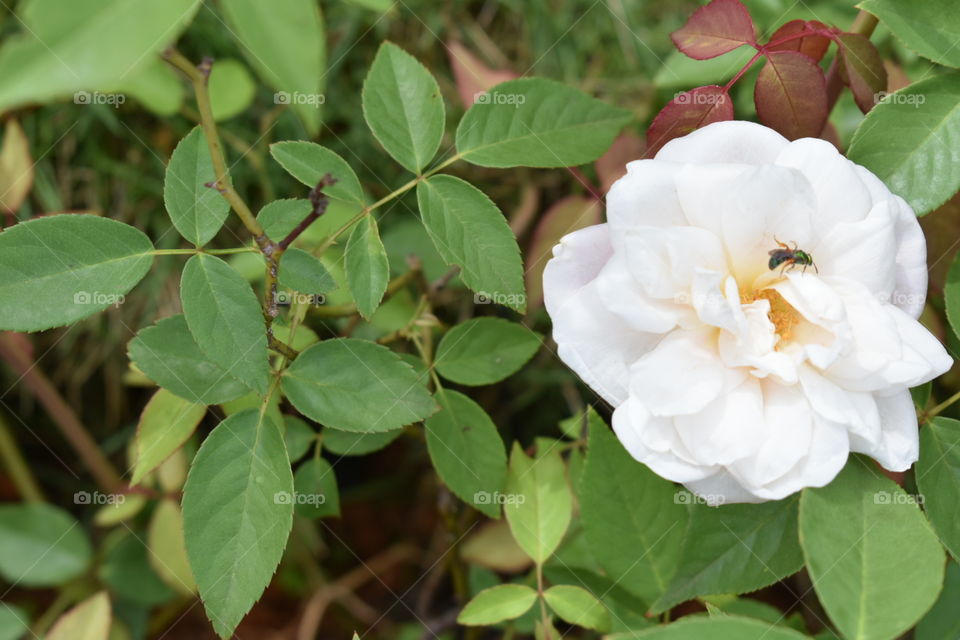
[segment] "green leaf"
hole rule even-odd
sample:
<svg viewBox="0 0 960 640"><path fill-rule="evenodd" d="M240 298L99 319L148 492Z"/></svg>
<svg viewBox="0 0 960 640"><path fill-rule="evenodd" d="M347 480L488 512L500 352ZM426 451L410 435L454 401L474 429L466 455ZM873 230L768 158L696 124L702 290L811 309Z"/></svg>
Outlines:
<svg viewBox="0 0 960 640"><path fill-rule="evenodd" d="M206 406L188 401L161 388L153 396L144 408L139 421L135 441L136 459L130 484L138 484L146 474L153 470L185 443L193 433L206 412Z"/></svg>
<svg viewBox="0 0 960 640"><path fill-rule="evenodd" d="M240 382L228 375L226 371L203 354L190 332L183 314L179 314L162 319L152 326L142 329L128 345L128 356L132 363L158 385L187 400L206 405L219 404L241 397L250 391Z"/></svg>
<svg viewBox="0 0 960 640"><path fill-rule="evenodd" d="M326 426L344 430L367 433L389 431L426 418L437 409L428 391L419 382L412 368L386 347L358 339L333 339L320 342L303 351L284 372L282 383L283 392L298 410L309 418Z"/></svg>
<svg viewBox="0 0 960 640"><path fill-rule="evenodd" d="M588 446L585 466L579 492L581 516L585 534L595 557L614 580L649 603L665 592L675 571L687 518L685 506L674 501L675 488L673 484L661 478L630 456L591 406L588 415Z"/></svg>
<svg viewBox="0 0 960 640"><path fill-rule="evenodd" d="M107 591L101 591L79 603L60 617L54 624L45 636L45 640L108 640L111 624L111 606Z"/></svg>
<svg viewBox="0 0 960 640"><path fill-rule="evenodd" d="M114 87L154 61L154 55L163 51L191 21L200 3L196 0L172 0L161 2L150 0L77 0L66 3L56 0L33 0L19 3L19 23L23 28L19 34L7 38L0 52L0 77L4 78L0 92L0 112L7 112L18 106L67 96L79 90L90 90Z"/></svg>
<svg viewBox="0 0 960 640"><path fill-rule="evenodd" d="M957 13L955 3L950 0L928 0L924 2L909 5L897 0L864 0L859 6L877 17L908 47L922 56L941 64L953 67L960 67L960 48L956 45L960 39L960 17Z"/></svg>
<svg viewBox="0 0 960 640"><path fill-rule="evenodd" d="M513 536L522 549L537 563L541 564L551 556L559 544L570 523L572 512L572 496L567 482L564 464L559 452L556 448L533 459L526 456L518 443L514 442L507 477L504 500L504 511Z"/></svg>
<svg viewBox="0 0 960 640"><path fill-rule="evenodd" d="M309 253L298 248L289 248L281 255L279 274L279 285L307 294L316 294L325 293L336 289L336 283L332 276L318 259Z"/></svg>
<svg viewBox="0 0 960 640"><path fill-rule="evenodd" d="M914 632L914 640L942 640L960 637L960 618L957 614L957 603L960 599L960 567L954 562L950 562L947 567L944 588L939 598L932 608L919 623Z"/></svg>
<svg viewBox="0 0 960 640"><path fill-rule="evenodd" d="M82 574L90 564L92 556L91 546L83 530L72 516L60 508L43 503L0 505L0 548L4 549L0 557L0 575L9 583L27 587L40 588L60 585Z"/></svg>
<svg viewBox="0 0 960 640"><path fill-rule="evenodd" d="M37 218L8 227L0 236L0 308L4 309L0 321L0 330L36 331L69 324L124 301L124 295L138 283L149 271L153 258L153 246L148 237L136 228L114 220L91 215L65 214Z"/></svg>
<svg viewBox="0 0 960 640"><path fill-rule="evenodd" d="M98 571L98 577L115 595L138 605L148 607L170 601L176 595L171 589L153 570L148 560L148 550L139 533L135 533L127 526L112 533L105 541L101 552L103 559Z"/></svg>
<svg viewBox="0 0 960 640"><path fill-rule="evenodd" d="M208 87L213 115L216 122L227 120L244 112L251 104L255 96L256 85L246 66L238 60L227 58L221 58L216 60L211 70L208 81Z"/></svg>
<svg viewBox="0 0 960 640"><path fill-rule="evenodd" d="M851 160L866 167L882 179L893 192L905 198L919 216L936 209L960 189L960 151L954 142L960 135L960 73L953 72L918 82L891 95L871 110L855 132L847 155Z"/></svg>
<svg viewBox="0 0 960 640"><path fill-rule="evenodd" d="M435 155L440 145L444 127L444 104L437 82L428 70L415 58L393 43L383 42L380 47L363 84L362 103L364 118L376 138L394 159L413 173L418 174Z"/></svg>
<svg viewBox="0 0 960 640"><path fill-rule="evenodd" d="M167 211L175 227L186 240L198 246L202 246L211 240L222 226L230 210L230 205L217 190L206 185L217 181L207 142L201 128L197 126L177 145L167 166L164 184L164 200Z"/></svg>
<svg viewBox="0 0 960 640"><path fill-rule="evenodd" d="M586 590L580 587L571 585L557 585L549 588L544 594L544 599L553 611L562 619L571 624L600 631L609 631L611 624L610 615L606 608L596 597Z"/></svg>
<svg viewBox="0 0 960 640"><path fill-rule="evenodd" d="M520 324L494 317L473 318L450 329L441 340L436 353L435 364L438 373L451 381L466 385L485 385L499 381L518 371L536 352L542 342L542 335Z"/></svg>
<svg viewBox="0 0 960 640"><path fill-rule="evenodd" d="M148 559L155 572L172 588L185 595L196 595L197 587L190 568L185 546L183 516L179 506L174 500L166 498L159 501L152 515L148 529L146 541L149 550Z"/></svg>
<svg viewBox="0 0 960 640"><path fill-rule="evenodd" d="M318 518L330 516L340 517L339 493L336 477L333 469L329 462L322 458L316 457L305 462L299 467L294 475L294 509L297 514L309 518Z"/></svg>
<svg viewBox="0 0 960 640"><path fill-rule="evenodd" d="M418 202L423 222L437 250L447 263L461 266L463 283L479 294L477 302L502 304L523 312L526 306L522 264L516 239L498 208L488 197L471 184L453 176L435 175L419 183L417 187Z"/></svg>
<svg viewBox="0 0 960 640"><path fill-rule="evenodd" d="M545 78L521 78L499 84L478 98L463 117L456 131L456 149L469 162L482 166L502 168L520 166L543 167L561 167L581 165L597 159L609 148L618 132L631 120L632 114L628 111L608 105L572 87Z"/></svg>
<svg viewBox="0 0 960 640"><path fill-rule="evenodd" d="M0 640L18 640L24 637L29 628L30 619L27 613L21 608L7 602L0 602Z"/></svg>
<svg viewBox="0 0 960 640"><path fill-rule="evenodd" d="M341 456L356 456L365 455L384 448L398 438L404 432L400 429L379 433L359 433L328 428L324 430L322 443L324 448L334 454Z"/></svg>
<svg viewBox="0 0 960 640"><path fill-rule="evenodd" d="M286 141L274 143L270 147L270 154L285 170L302 183L313 189L327 173L337 180L335 184L324 189L324 193L331 198L363 205L365 200L360 182L350 165L338 154L320 145L305 141Z"/></svg>
<svg viewBox="0 0 960 640"><path fill-rule="evenodd" d="M249 61L264 81L279 92L273 96L275 104L289 104L296 111L310 135L315 135L320 129L323 82L326 72L326 39L323 21L318 4L312 0L284 0L283 11L259 0L221 0L220 6L229 26L230 33L236 37Z"/></svg>
<svg viewBox="0 0 960 640"><path fill-rule="evenodd" d="M376 220L370 215L366 215L356 224L347 241L344 257L348 286L362 316L368 320L380 304L389 281L389 265L387 255L380 237Z"/></svg>
<svg viewBox="0 0 960 640"><path fill-rule="evenodd" d="M797 497L758 504L735 504L713 507L697 501L691 493L681 489L674 498L676 502L691 504L689 520L680 550L676 571L666 591L651 607L651 612L659 613L693 597L718 593L743 593L753 591L773 583L800 570L804 566L797 535Z"/></svg>
<svg viewBox="0 0 960 640"><path fill-rule="evenodd" d="M947 274L943 292L944 294L945 310L948 321L956 336L960 336L960 252L958 252L954 258Z"/></svg>
<svg viewBox="0 0 960 640"><path fill-rule="evenodd" d="M181 280L181 298L185 318L191 333L202 351L214 362L249 387L262 395L267 391L269 372L265 323L258 300L246 280L219 258L205 254L197 254L190 258L184 268Z"/></svg>
<svg viewBox="0 0 960 640"><path fill-rule="evenodd" d="M727 615L722 617L687 617L667 625L661 625L644 631L619 633L606 636L604 640L779 640L808 640L808 636L791 629L748 618Z"/></svg>
<svg viewBox="0 0 960 640"><path fill-rule="evenodd" d="M310 447L317 439L317 434L312 427L302 420L294 416L283 415L282 418L285 426L284 433L284 439L289 458L291 462L296 462L306 454Z"/></svg>
<svg viewBox="0 0 960 640"><path fill-rule="evenodd" d="M424 422L427 445L431 460L440 477L453 493L488 516L498 518L500 514L499 498L506 474L507 461L503 441L495 425L483 409L468 397L456 391L440 390L436 396L442 409Z"/></svg>
<svg viewBox="0 0 960 640"><path fill-rule="evenodd" d="M960 557L960 521L957 510L960 503L960 421L941 417L937 417L920 431L920 457L916 467L916 482L923 497L925 510L942 542L955 559Z"/></svg>
<svg viewBox="0 0 960 640"><path fill-rule="evenodd" d="M292 494L294 489L292 473L280 431L271 420L253 408L231 416L219 424L202 444L193 461L184 490L183 511L187 555L207 613L219 636L227 638L267 586L281 558L292 523L293 504L279 496Z"/></svg>
<svg viewBox="0 0 960 640"><path fill-rule="evenodd" d="M800 509L800 535L807 566L819 599L843 637L860 640L892 640L911 628L934 603L942 586L945 560L943 549L917 505L900 487L884 476L871 460L853 455L842 472L827 487L803 490Z"/></svg>
<svg viewBox="0 0 960 640"><path fill-rule="evenodd" d="M182 107L185 93L184 84L181 77L175 69L159 57L152 58L146 65L129 74L120 81L112 91L132 96L156 115L166 118L176 115Z"/></svg>
<svg viewBox="0 0 960 640"><path fill-rule="evenodd" d="M463 625L474 626L491 625L502 621L516 618L527 612L533 605L537 598L537 592L528 586L516 584L503 584L486 589L477 594L464 608L457 618L457 622Z"/></svg>

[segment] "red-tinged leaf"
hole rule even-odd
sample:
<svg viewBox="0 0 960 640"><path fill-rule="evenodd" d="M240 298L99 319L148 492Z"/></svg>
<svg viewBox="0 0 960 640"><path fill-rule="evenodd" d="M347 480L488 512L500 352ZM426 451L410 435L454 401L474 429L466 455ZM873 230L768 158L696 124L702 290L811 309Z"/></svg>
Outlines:
<svg viewBox="0 0 960 640"><path fill-rule="evenodd" d="M572 232L600 222L601 212L601 203L596 199L577 195L573 195L556 202L540 219L535 229L524 260L526 268L526 282L528 301L528 311L532 311L542 303L543 297L542 274L546 264L552 254L552 250L562 237Z"/></svg>
<svg viewBox="0 0 960 640"><path fill-rule="evenodd" d="M712 58L726 53L746 44L756 45L755 28L747 8L738 0L712 0L709 4L697 10L682 28L671 34L671 38L678 49L691 58L702 60Z"/></svg>
<svg viewBox="0 0 960 640"><path fill-rule="evenodd" d="M641 158L645 149L645 141L638 136L626 132L616 138L608 151L595 162L595 169L601 184L601 192L606 193L615 181L626 173L626 163Z"/></svg>
<svg viewBox="0 0 960 640"><path fill-rule="evenodd" d="M755 88L755 102L759 118L762 123L774 129L791 140L803 137L816 137L822 133L828 114L826 84L822 69L809 57L797 51L774 51L767 54L767 61L758 76Z"/></svg>
<svg viewBox="0 0 960 640"><path fill-rule="evenodd" d="M450 41L446 46L458 93L465 108L469 108L474 102L477 95L490 89L500 83L517 78L520 74L507 70L495 70L488 67L474 54L460 43L456 41Z"/></svg>
<svg viewBox="0 0 960 640"><path fill-rule="evenodd" d="M887 75L887 92L892 93L907 87L912 83L909 77L904 70L894 62L885 59L883 62Z"/></svg>
<svg viewBox="0 0 960 640"><path fill-rule="evenodd" d="M697 129L712 123L733 119L734 111L732 100L724 88L714 85L708 85L681 93L672 100L657 114L647 131L647 148L646 157L653 157L660 148L672 139L686 135Z"/></svg>
<svg viewBox="0 0 960 640"><path fill-rule="evenodd" d="M840 70L841 77L850 88L857 104L864 113L868 112L882 96L878 95L886 91L887 85L887 74L880 54L867 37L859 34L846 33L839 36L841 61Z"/></svg>
<svg viewBox="0 0 960 640"><path fill-rule="evenodd" d="M820 61L825 54L830 43L830 39L822 35L816 35L816 33L831 30L828 26L818 21L793 20L784 24L771 36L768 46L768 51L796 51L804 54L816 61ZM811 33L811 35L776 44L780 41L792 36L796 36L803 33Z"/></svg>
<svg viewBox="0 0 960 640"><path fill-rule="evenodd" d="M825 126L819 137L833 144L840 153L844 153L843 144L838 131L832 123L828 121Z"/></svg>

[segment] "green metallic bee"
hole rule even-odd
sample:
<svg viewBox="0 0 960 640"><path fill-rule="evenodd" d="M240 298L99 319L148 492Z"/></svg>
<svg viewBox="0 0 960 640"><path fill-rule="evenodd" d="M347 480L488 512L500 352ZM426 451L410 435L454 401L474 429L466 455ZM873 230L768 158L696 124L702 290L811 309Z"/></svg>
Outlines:
<svg viewBox="0 0 960 640"><path fill-rule="evenodd" d="M793 248L786 244L774 238L779 248L767 252L770 256L768 267L771 270L781 267L780 275L782 276L785 270L789 268L791 269L798 265L802 265L804 273L808 266L812 266L818 274L819 271L810 254L798 248L796 242L793 242Z"/></svg>

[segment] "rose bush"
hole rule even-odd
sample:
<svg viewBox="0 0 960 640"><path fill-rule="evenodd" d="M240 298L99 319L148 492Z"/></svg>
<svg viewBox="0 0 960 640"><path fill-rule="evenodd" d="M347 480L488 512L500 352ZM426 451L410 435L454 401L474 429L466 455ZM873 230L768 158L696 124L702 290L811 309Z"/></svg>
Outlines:
<svg viewBox="0 0 960 640"><path fill-rule="evenodd" d="M683 484L712 504L780 499L803 488L828 484L842 469L851 451L869 454L890 471L904 471L918 458L918 423L908 389L946 372L953 362L939 342L917 320L924 305L927 281L925 240L912 208L870 172L846 159L827 141L807 138L791 142L772 130L752 122L718 122L665 145L652 160L636 160L607 194L607 222L571 233L558 244L544 274L544 293L561 359L614 408L613 429L630 453L661 476ZM814 265L784 264L770 270L768 253L780 243L810 253Z"/></svg>

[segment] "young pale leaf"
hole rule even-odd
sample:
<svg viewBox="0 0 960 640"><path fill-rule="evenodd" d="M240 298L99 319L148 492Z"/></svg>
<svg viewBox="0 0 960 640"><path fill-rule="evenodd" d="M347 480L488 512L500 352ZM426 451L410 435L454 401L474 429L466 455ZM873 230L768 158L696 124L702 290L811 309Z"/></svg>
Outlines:
<svg viewBox="0 0 960 640"><path fill-rule="evenodd" d="M755 88L755 102L758 115L762 123L774 129L790 140L806 137L817 137L823 130L827 117L827 93L825 77L818 64L805 54L794 51L774 51L767 54L767 62L761 70Z"/></svg>
<svg viewBox="0 0 960 640"><path fill-rule="evenodd" d="M260 305L252 289L245 279L220 258L205 254L197 254L186 263L181 280L181 299L185 318L191 334L207 357L250 388L263 395L267 391L269 372L266 331Z"/></svg>
<svg viewBox="0 0 960 640"><path fill-rule="evenodd" d="M179 112L183 104L185 93L185 85L180 74L173 67L158 56L121 79L119 83L114 85L111 90L134 98L156 115L165 118L171 118Z"/></svg>
<svg viewBox="0 0 960 640"><path fill-rule="evenodd" d="M684 136L699 128L715 122L732 120L734 116L733 102L725 88L713 85L699 87L679 94L664 107L653 120L647 131L647 157L653 157L660 148L672 139Z"/></svg>
<svg viewBox="0 0 960 640"><path fill-rule="evenodd" d="M803 565L803 558L797 540L797 497L757 504L736 504L714 507L695 501L693 494L681 489L673 500L683 503L691 503L689 520L678 557L676 570L666 591L651 607L652 612L659 613L679 603L701 595L750 592L773 583L800 570Z"/></svg>
<svg viewBox="0 0 960 640"><path fill-rule="evenodd" d="M164 202L168 213L175 227L186 240L198 246L202 246L211 240L222 226L231 207L216 188L207 185L215 182L216 178L207 142L201 128L197 126L177 145L168 164L164 181Z"/></svg>
<svg viewBox="0 0 960 640"><path fill-rule="evenodd" d="M183 496L183 513L187 556L207 613L218 635L227 639L267 586L281 558L292 523L293 478L280 430L271 420L253 408L233 415L220 423L202 444L191 465Z"/></svg>
<svg viewBox="0 0 960 640"><path fill-rule="evenodd" d="M572 512L572 497L567 481L563 459L555 448L532 459L525 455L516 441L511 455L506 484L504 512L515 540L536 563L542 564L554 553L570 523Z"/></svg>
<svg viewBox="0 0 960 640"><path fill-rule="evenodd" d="M317 258L305 251L295 248L289 248L282 254L280 262L279 279L280 285L306 294L316 294L325 293L336 289L336 283L332 276Z"/></svg>
<svg viewBox="0 0 960 640"><path fill-rule="evenodd" d="M620 129L630 121L632 114L628 111L608 105L572 87L545 78L522 78L501 83L478 98L460 121L456 134L456 148L468 162L482 166L503 168L516 166L551 167L575 166L596 160L607 150Z"/></svg>
<svg viewBox="0 0 960 640"><path fill-rule="evenodd" d="M282 384L284 393L297 409L307 417L326 426L349 431L368 433L390 431L426 418L437 409L428 391L419 381L411 366L401 360L399 356L384 346L358 339L333 339L318 343L303 351L284 372Z"/></svg>
<svg viewBox="0 0 960 640"><path fill-rule="evenodd" d="M2 606L0 606L0 639L5 640L16 640L25 637L30 627L30 616L21 608L8 602L2 602Z"/></svg>
<svg viewBox="0 0 960 640"><path fill-rule="evenodd" d="M674 501L674 485L658 476L630 456L592 408L588 412L588 445L585 467L579 490L581 516L587 540L595 557L614 580L649 603L665 592L676 569L683 534L687 520L685 506Z"/></svg>
<svg viewBox="0 0 960 640"><path fill-rule="evenodd" d="M523 313L526 306L522 264L516 239L498 208L489 198L474 186L458 178L446 175L436 175L419 183L417 189L418 202L423 222L437 250L447 263L461 266L463 283L479 294L479 302L503 304Z"/></svg>
<svg viewBox="0 0 960 640"><path fill-rule="evenodd" d="M359 433L328 428L324 430L322 444L324 449L339 456L359 456L374 452L386 447L404 433L399 429L378 433Z"/></svg>
<svg viewBox="0 0 960 640"><path fill-rule="evenodd" d="M571 624L604 632L609 630L611 625L610 614L604 605L593 594L581 587L570 585L556 585L549 588L544 594L544 598L552 610L562 619Z"/></svg>
<svg viewBox="0 0 960 640"><path fill-rule="evenodd" d="M318 4L312 0L284 0L283 10L277 10L273 5L256 0L221 0L220 5L229 26L228 31L237 38L249 61L265 81L277 91L274 95L274 103L291 105L311 135L315 135L320 128L323 82L326 73L326 39L323 21Z"/></svg>
<svg viewBox="0 0 960 640"><path fill-rule="evenodd" d="M882 179L893 192L903 197L920 216L937 208L960 189L960 152L954 142L960 135L960 72L953 72L921 81L897 92L877 105L867 116L855 132L848 154L851 160L866 167Z"/></svg>
<svg viewBox="0 0 960 640"><path fill-rule="evenodd" d="M294 509L297 514L309 518L318 518L332 516L340 517L339 492L336 477L333 469L329 462L319 456L306 461L299 467L294 475Z"/></svg>
<svg viewBox="0 0 960 640"><path fill-rule="evenodd" d="M155 55L163 51L191 21L200 4L199 0L103 0L65 3L58 0L34 0L18 5L18 23L24 27L18 36L6 39L0 53L0 77L4 78L0 91L0 111L9 112L14 107L34 102L43 102L75 93L74 100L79 104L88 104L91 98L90 90L115 86L126 77L151 64Z"/></svg>
<svg viewBox="0 0 960 640"><path fill-rule="evenodd" d="M479 593L466 605L457 618L457 622L463 625L474 626L490 625L519 617L528 611L533 605L537 598L537 592L528 586L517 584L503 584L483 590Z"/></svg>
<svg viewBox="0 0 960 640"><path fill-rule="evenodd" d="M153 569L166 584L184 595L196 595L197 587L190 568L185 546L183 517L179 506L173 499L161 499L151 517L146 540L149 551L148 560Z"/></svg>
<svg viewBox="0 0 960 640"><path fill-rule="evenodd" d="M740 0L712 0L709 4L696 10L682 28L671 34L671 38L677 48L691 58L702 60L716 57L742 46L756 43L755 28L751 17L747 9Z"/></svg>
<svg viewBox="0 0 960 640"><path fill-rule="evenodd" d="M153 258L153 246L149 238L136 228L117 221L92 215L66 214L37 218L8 227L0 236L0 308L4 309L0 322L0 330L36 331L69 324L113 305L122 304L125 294L137 284L149 271Z"/></svg>
<svg viewBox="0 0 960 640"><path fill-rule="evenodd" d="M77 605L58 618L45 637L46 640L108 640L110 635L111 619L111 606L107 591L100 591Z"/></svg>
<svg viewBox="0 0 960 640"><path fill-rule="evenodd" d="M745 617L727 615L720 617L689 616L667 625L660 625L644 631L620 633L605 636L605 640L809 640L808 636L792 629Z"/></svg>
<svg viewBox="0 0 960 640"><path fill-rule="evenodd" d="M157 467L174 451L183 445L193 433L206 412L206 406L188 401L166 390L161 388L153 396L144 409L139 420L135 442L136 450L136 462L132 473L131 484L138 484L145 475Z"/></svg>
<svg viewBox="0 0 960 640"><path fill-rule="evenodd" d="M362 206L364 202L363 190L355 173L348 163L336 153L315 143L304 141L285 141L272 144L270 148L271 155L285 170L302 183L313 189L328 172L337 182L331 186L325 188L323 192L331 198L358 204Z"/></svg>
<svg viewBox="0 0 960 640"><path fill-rule="evenodd" d="M960 38L960 20L954 0L927 0L921 3L909 4L894 0L866 0L858 6L876 16L908 47L920 55L940 64L956 68L960 67L960 49L956 46Z"/></svg>
<svg viewBox="0 0 960 640"><path fill-rule="evenodd" d="M455 326L444 335L437 349L435 364L438 373L451 381L466 385L482 385L494 383L515 373L535 354L542 342L542 335L519 324L492 317L473 318Z"/></svg>
<svg viewBox="0 0 960 640"><path fill-rule="evenodd" d="M160 320L153 326L142 329L128 345L128 356L132 363L158 385L187 400L206 405L223 403L237 398L249 392L243 384L229 375L219 366L203 354L190 332L183 314L179 314Z"/></svg>
<svg viewBox="0 0 960 640"><path fill-rule="evenodd" d="M863 640L888 640L897 637L915 624L936 600L942 586L945 562L944 551L919 508L900 487L884 476L869 459L852 456L842 472L825 488L803 490L800 504L800 537L807 566L819 599L843 636Z"/></svg>
<svg viewBox="0 0 960 640"><path fill-rule="evenodd" d="M376 138L396 161L417 175L435 155L440 145L444 127L444 105L437 82L428 70L415 58L393 43L383 42L362 85L362 105L364 118Z"/></svg>
<svg viewBox="0 0 960 640"><path fill-rule="evenodd" d="M59 508L44 503L22 504L9 503L0 506L0 546L4 550L0 557L0 574L7 583L37 588L60 585L82 574L90 564L92 557L92 549L83 529L71 515ZM75 502L86 504L90 502L90 493L79 492L74 495Z"/></svg>
<svg viewBox="0 0 960 640"><path fill-rule="evenodd" d="M944 587L938 600L931 609L918 624L914 631L914 640L940 640L960 637L960 617L956 613L956 604L960 599L960 567L954 562L950 562L947 567Z"/></svg>
<svg viewBox="0 0 960 640"><path fill-rule="evenodd" d="M229 119L244 112L250 105L255 97L256 85L254 80L247 68L242 62L231 58L218 58L212 68L208 80L208 88L210 95L211 108L214 118L217 122Z"/></svg>
<svg viewBox="0 0 960 640"><path fill-rule="evenodd" d="M960 557L960 520L957 516L957 509L960 504L960 421L941 417L937 417L920 431L920 457L916 467L916 482L924 498L924 507L940 539L954 558Z"/></svg>
<svg viewBox="0 0 960 640"><path fill-rule="evenodd" d="M30 153L29 141L16 119L10 118L6 124L0 149L0 211L17 211L25 200L33 184L34 174L34 162Z"/></svg>
<svg viewBox="0 0 960 640"><path fill-rule="evenodd" d="M349 236L344 253L344 261L348 286L359 311L364 318L369 319L379 306L389 282L389 264L387 255L379 234L378 226L372 215L366 215L356 225Z"/></svg>
<svg viewBox="0 0 960 640"><path fill-rule="evenodd" d="M467 396L452 390L440 390L436 395L442 410L425 421L426 440L431 460L440 477L453 493L469 504L490 517L498 518L500 514L499 499L505 478L507 462L504 444L495 425L483 409Z"/></svg>

